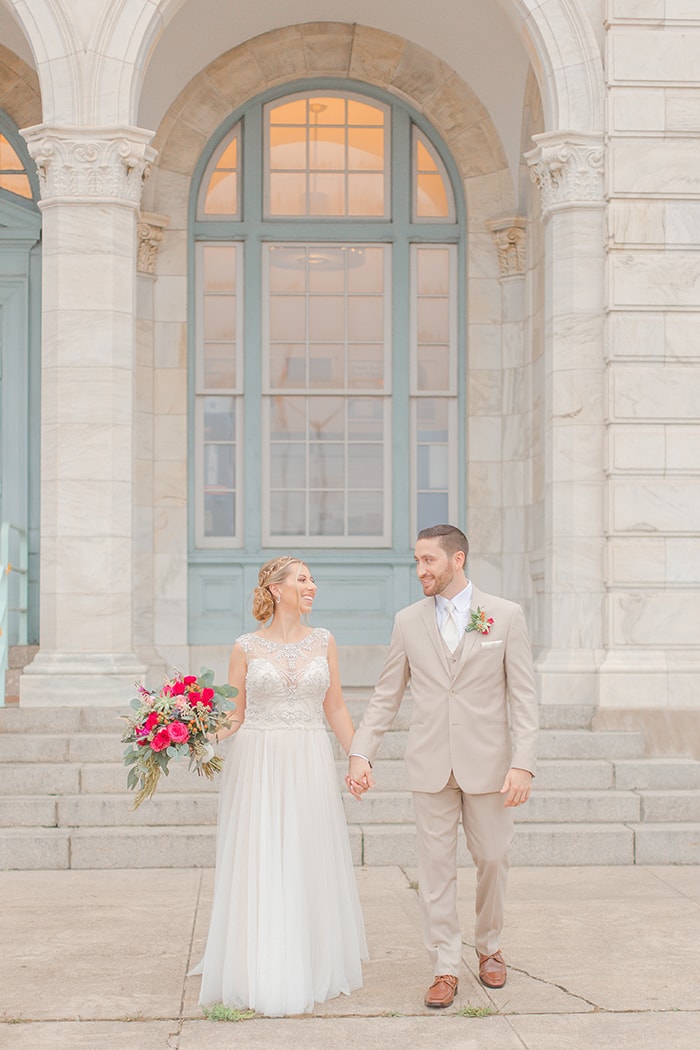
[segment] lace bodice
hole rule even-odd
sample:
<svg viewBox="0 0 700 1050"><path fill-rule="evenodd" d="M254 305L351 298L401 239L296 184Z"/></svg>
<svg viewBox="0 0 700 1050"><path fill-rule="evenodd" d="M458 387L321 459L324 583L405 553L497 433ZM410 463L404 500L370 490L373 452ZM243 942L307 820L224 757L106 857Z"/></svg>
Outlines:
<svg viewBox="0 0 700 1050"><path fill-rule="evenodd" d="M327 654L329 631L318 627L298 643L277 643L253 634L242 635L238 640L247 656L245 726L249 728L323 728L323 704L330 682Z"/></svg>

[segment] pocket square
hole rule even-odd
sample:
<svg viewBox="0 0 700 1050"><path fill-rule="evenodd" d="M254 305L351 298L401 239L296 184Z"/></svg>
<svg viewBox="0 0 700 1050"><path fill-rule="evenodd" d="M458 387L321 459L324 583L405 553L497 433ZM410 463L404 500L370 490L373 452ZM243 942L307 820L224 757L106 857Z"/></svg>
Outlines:
<svg viewBox="0 0 700 1050"><path fill-rule="evenodd" d="M489 649L501 647L504 643L502 639L498 640L482 641L481 644L481 649Z"/></svg>

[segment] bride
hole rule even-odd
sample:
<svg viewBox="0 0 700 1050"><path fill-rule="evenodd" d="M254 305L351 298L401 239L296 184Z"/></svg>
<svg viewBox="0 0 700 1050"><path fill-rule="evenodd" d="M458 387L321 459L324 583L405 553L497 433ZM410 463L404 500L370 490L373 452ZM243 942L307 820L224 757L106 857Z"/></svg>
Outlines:
<svg viewBox="0 0 700 1050"><path fill-rule="evenodd" d="M317 587L306 565L289 555L271 560L261 568L253 600L253 616L264 625L254 633L241 635L233 646L228 681L239 690L229 728L218 737L236 734L224 767L219 804L215 885L210 925L204 958L192 972L203 974L199 1003L253 1009L270 1017L310 1012L315 1004L362 987L361 960L367 958L365 936L335 764L322 714L347 754L354 729L341 692L336 644L327 629L306 627L301 616L310 612ZM350 790L359 798L360 788L349 782Z"/></svg>

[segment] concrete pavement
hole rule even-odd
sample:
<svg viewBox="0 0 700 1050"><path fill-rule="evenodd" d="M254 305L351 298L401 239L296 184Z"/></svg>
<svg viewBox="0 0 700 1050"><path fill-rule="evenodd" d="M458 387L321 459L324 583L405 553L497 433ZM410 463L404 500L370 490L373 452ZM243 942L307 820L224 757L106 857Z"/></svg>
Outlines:
<svg viewBox="0 0 700 1050"><path fill-rule="evenodd" d="M464 962L456 1005L444 1012L427 1011L421 1003L430 975L420 939L414 871L393 867L356 868L371 954L361 991L318 1006L311 1017L214 1022L204 1019L197 1002L199 979L184 974L202 952L213 884L213 871L188 869L21 871L0 872L0 1048L11 1050L216 1050L234 1047L261 1050L372 1050L458 1050L658 1050L695 1050L700 1043L700 867L626 867L514 868L511 873L504 954L509 965L509 981L501 992L487 992L475 977L475 956L471 946L474 870L459 871L460 908L464 919ZM469 1007L490 1009L488 1016L466 1016Z"/></svg>

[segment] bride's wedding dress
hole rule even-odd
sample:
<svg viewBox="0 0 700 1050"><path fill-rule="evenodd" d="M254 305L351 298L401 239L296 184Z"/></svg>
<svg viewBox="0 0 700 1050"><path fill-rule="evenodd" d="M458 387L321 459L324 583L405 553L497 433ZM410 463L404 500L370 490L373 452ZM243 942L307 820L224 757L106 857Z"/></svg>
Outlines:
<svg viewBox="0 0 700 1050"><path fill-rule="evenodd" d="M237 639L247 655L245 722L234 736L222 776L218 823L216 873L211 920L204 958L193 972L202 974L200 1004L219 1002L273 1016L310 1012L315 1004L362 986L361 960L367 956L363 924L333 753L323 719L323 702L330 681L327 657L328 631L316 628L299 643L279 644L249 633Z"/></svg>

